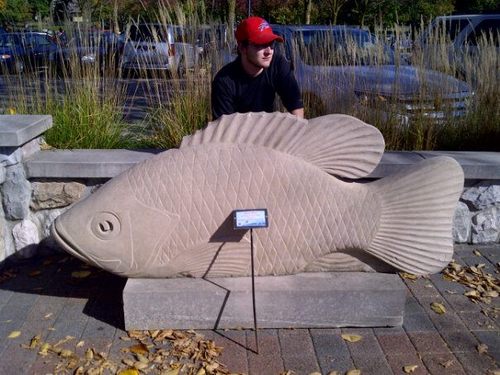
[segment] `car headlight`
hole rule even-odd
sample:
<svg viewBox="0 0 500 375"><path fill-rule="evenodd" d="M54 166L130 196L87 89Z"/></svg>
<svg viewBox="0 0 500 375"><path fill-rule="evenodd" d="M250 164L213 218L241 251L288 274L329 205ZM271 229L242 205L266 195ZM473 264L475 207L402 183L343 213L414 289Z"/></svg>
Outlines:
<svg viewBox="0 0 500 375"><path fill-rule="evenodd" d="M0 59L5 60L10 59L12 56L8 54L1 54L0 57Z"/></svg>
<svg viewBox="0 0 500 375"><path fill-rule="evenodd" d="M96 59L95 54L90 54L82 56L81 61L84 63L94 63Z"/></svg>

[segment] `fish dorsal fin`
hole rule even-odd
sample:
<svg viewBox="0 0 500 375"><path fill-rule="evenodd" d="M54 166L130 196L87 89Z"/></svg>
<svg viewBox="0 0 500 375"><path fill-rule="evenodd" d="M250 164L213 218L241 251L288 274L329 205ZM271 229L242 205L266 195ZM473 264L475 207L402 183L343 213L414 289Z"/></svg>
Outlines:
<svg viewBox="0 0 500 375"><path fill-rule="evenodd" d="M252 144L258 146L266 147L301 158L317 166L326 172L340 177L351 178L360 178L369 175L380 161L384 150L384 140L379 130L352 116L337 114L328 115L308 120L299 118L290 114L277 112L273 113L252 113L225 115L215 121L209 123L207 127L183 139L181 147L193 146L210 143L221 143Z"/></svg>

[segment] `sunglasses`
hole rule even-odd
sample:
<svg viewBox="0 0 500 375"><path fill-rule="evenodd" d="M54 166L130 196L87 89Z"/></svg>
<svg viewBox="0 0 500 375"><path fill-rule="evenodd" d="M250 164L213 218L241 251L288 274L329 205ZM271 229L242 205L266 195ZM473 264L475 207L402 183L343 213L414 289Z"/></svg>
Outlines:
<svg viewBox="0 0 500 375"><path fill-rule="evenodd" d="M269 48L274 49L275 47L276 42L274 41L272 41L272 42L264 44L257 44L249 43L249 45L253 47L255 49L260 51L261 50Z"/></svg>

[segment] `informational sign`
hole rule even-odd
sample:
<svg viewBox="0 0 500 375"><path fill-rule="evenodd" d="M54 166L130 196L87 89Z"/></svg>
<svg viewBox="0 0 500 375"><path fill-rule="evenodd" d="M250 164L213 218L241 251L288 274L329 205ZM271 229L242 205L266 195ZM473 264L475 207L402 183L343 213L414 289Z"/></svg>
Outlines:
<svg viewBox="0 0 500 375"><path fill-rule="evenodd" d="M242 210L237 210L233 211L234 229L243 229L264 228L268 227L268 216L267 209L244 209Z"/></svg>

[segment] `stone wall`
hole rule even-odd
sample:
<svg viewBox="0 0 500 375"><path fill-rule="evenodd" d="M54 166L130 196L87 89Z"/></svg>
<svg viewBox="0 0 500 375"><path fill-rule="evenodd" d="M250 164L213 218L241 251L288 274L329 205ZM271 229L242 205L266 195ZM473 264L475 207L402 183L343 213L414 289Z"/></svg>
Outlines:
<svg viewBox="0 0 500 375"><path fill-rule="evenodd" d="M475 244L492 243L496 243L500 242L500 180L493 180L489 181L482 181L470 187L465 188L455 211L453 230L454 241L458 243L470 243Z"/></svg>
<svg viewBox="0 0 500 375"><path fill-rule="evenodd" d="M0 186L0 194L2 198L2 208L0 212L0 229L3 233L0 243L0 261L14 254L19 258L32 256L37 250L51 249L56 247L50 236L50 227L54 219L63 212L73 203L92 193L96 189L105 181L101 179L57 180L42 179L30 180L26 178L22 164L18 163L13 165L0 167L5 175L5 181ZM479 244L500 242L500 181L481 181L473 186L467 187L458 203L454 219L453 235L455 242Z"/></svg>

